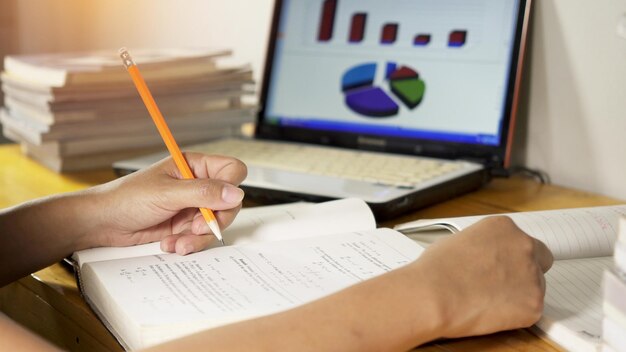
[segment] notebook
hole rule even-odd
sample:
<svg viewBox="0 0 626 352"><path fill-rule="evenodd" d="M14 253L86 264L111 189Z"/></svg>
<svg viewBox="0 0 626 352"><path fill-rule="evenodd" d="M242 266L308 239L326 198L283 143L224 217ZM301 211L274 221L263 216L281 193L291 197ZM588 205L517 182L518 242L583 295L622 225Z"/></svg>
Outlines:
<svg viewBox="0 0 626 352"><path fill-rule="evenodd" d="M273 202L301 200L318 201L355 196L368 202L379 219L387 218L477 189L495 175L505 173L509 160L531 0L392 0L283 0L276 1L254 137L249 140L228 140L183 149L233 155L248 163L249 175L242 185L248 197ZM113 166L121 175L158 161L164 154L117 162ZM407 178L390 182L377 178L386 176ZM413 172L433 169L417 176L411 181ZM286 161L295 162L295 166L277 166ZM353 175L362 169L367 175Z"/></svg>

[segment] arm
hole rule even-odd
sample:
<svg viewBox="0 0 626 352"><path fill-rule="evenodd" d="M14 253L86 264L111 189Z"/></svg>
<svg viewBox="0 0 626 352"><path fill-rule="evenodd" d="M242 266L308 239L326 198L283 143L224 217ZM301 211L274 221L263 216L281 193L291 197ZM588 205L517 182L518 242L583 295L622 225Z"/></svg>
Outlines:
<svg viewBox="0 0 626 352"><path fill-rule="evenodd" d="M542 273L549 268L552 258L545 246L527 236L507 218L497 217L482 222L431 246L417 261L400 269L354 286L325 298L286 312L207 331L156 347L155 351L205 350L209 346L214 350L284 349L297 350L404 350L437 338L475 335L532 325L541 315L545 286ZM203 206L215 209L221 226L228 225L240 207L241 191L229 184L238 184L245 175L245 166L229 158L209 158L190 153L187 157L199 180L181 180L172 162L167 160L149 169L87 191L48 198L6 210L0 216L0 256L13 266L3 266L0 279L6 282L59 259L75 250L102 245L128 245L160 240L163 249L183 254L204 248L213 236L197 236L209 231L195 208ZM0 346L34 346L33 336L0 316Z"/></svg>
<svg viewBox="0 0 626 352"><path fill-rule="evenodd" d="M246 176L246 166L235 159L215 156L210 157L191 153L185 155L197 179L193 180L183 180L171 159L167 158L151 167L115 181L86 190L44 198L0 211L0 256L4 264L0 270L0 286L60 260L75 251L100 246L124 246L159 241L164 251L186 254L207 248L214 236L199 236L209 231L197 208L206 207L215 210L217 219L222 228L229 225L240 208L243 193L237 186Z"/></svg>
<svg viewBox="0 0 626 352"><path fill-rule="evenodd" d="M4 314L0 313L0 351L37 351L41 352L48 351L58 351L60 350L38 336L16 324L5 316Z"/></svg>
<svg viewBox="0 0 626 352"><path fill-rule="evenodd" d="M436 338L470 336L530 326L541 317L545 285L543 274L551 266L552 257L545 245L521 232L509 218L495 217L483 221L458 234L434 244L415 262L405 267L354 286L325 298L286 312L210 330L154 347L151 351L198 351L207 349L228 351L245 350L332 350L351 351L407 350Z"/></svg>

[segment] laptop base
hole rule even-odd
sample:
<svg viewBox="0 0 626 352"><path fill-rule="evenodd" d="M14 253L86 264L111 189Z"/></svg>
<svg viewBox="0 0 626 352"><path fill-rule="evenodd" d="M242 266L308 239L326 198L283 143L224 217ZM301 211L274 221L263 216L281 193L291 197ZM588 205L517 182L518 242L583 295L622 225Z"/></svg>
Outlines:
<svg viewBox="0 0 626 352"><path fill-rule="evenodd" d="M479 170L460 178L451 180L419 192L410 193L383 203L378 203L368 202L378 222L392 219L409 212L465 194L480 188L489 182L491 179L487 170ZM310 194L263 188L244 185L240 186L245 192L245 199L260 204L267 205L302 201L315 202L322 202L332 200L337 198Z"/></svg>

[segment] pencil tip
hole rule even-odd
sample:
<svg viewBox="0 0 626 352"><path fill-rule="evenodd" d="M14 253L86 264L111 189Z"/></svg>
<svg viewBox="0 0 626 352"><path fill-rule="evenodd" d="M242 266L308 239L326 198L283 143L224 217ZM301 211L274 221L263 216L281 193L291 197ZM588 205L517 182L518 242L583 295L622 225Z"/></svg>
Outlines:
<svg viewBox="0 0 626 352"><path fill-rule="evenodd" d="M217 221L212 221L208 222L209 227L217 239L224 245L223 237L219 228Z"/></svg>

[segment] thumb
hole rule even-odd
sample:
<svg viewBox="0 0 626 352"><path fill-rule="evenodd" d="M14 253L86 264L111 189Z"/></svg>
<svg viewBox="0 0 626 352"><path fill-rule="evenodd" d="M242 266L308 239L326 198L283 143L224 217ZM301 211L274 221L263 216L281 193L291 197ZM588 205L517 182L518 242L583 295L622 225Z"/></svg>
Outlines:
<svg viewBox="0 0 626 352"><path fill-rule="evenodd" d="M198 208L202 207L214 210L220 210L231 209L238 206L242 202L244 195L243 190L229 183L223 181L212 179L194 179L190 180L174 180L172 186L168 188L167 196L164 198L169 204L163 204L164 207L173 208L177 210L194 207Z"/></svg>

